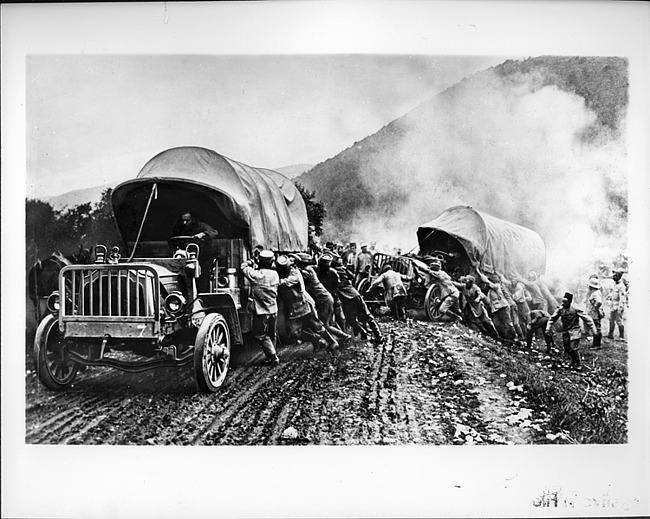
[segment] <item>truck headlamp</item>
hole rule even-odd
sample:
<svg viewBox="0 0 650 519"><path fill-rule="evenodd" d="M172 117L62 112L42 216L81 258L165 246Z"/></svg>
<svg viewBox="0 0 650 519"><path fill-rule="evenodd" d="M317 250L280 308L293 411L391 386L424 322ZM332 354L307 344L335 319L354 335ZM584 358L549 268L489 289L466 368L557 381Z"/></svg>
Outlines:
<svg viewBox="0 0 650 519"><path fill-rule="evenodd" d="M47 307L50 312L54 314L58 313L60 310L60 297L58 291L54 291L50 295L47 300Z"/></svg>
<svg viewBox="0 0 650 519"><path fill-rule="evenodd" d="M164 303L164 309L170 316L174 317L178 317L184 313L186 304L186 300L184 296L179 292L176 291L171 293L165 298Z"/></svg>

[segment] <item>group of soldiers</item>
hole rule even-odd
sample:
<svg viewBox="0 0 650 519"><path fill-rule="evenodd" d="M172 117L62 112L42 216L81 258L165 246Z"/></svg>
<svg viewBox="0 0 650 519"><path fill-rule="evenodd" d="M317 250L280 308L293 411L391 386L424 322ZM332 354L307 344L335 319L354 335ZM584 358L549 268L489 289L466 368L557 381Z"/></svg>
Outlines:
<svg viewBox="0 0 650 519"><path fill-rule="evenodd" d="M273 252L258 250L253 261L245 263L241 268L253 287L251 300L254 334L270 364L280 363L275 349L277 305L278 298L283 303L288 317L287 330L289 341L309 341L316 351L325 348L332 354L336 354L340 343L348 341L354 334L381 344L383 337L358 288L360 279L369 277L373 256L366 244L357 253L355 243L340 250L330 245L315 255L303 253L276 256ZM509 280L501 273L485 273L476 268L473 275L460 276L457 270L450 274L444 270L442 258L433 258L426 267L415 265L416 271L438 287L437 320L443 322L459 321L497 340L525 342L531 349L534 337L543 338L547 353L551 353L557 335L561 336L564 351L569 359L567 366L575 370L581 370L580 341L585 332L594 337L592 347L600 349L602 342L602 321L605 317L605 301L597 274L590 276L584 305L577 305L572 293L566 291L559 304L542 277L531 271L525 278L515 274ZM404 283L410 279L393 270L388 261L366 287L370 290L378 285L383 288L385 302L395 319L406 320L405 301L408 294ZM625 316L628 289L621 271L615 271L612 277L614 285L607 297L610 309L608 338L613 340L617 326L620 340L625 338Z"/></svg>
<svg viewBox="0 0 650 519"><path fill-rule="evenodd" d="M601 322L605 316L604 301L597 274L591 276L588 283L588 293L584 303L585 309L575 305L573 293L566 292L558 305L543 279L534 272L529 272L527 279L515 275L511 280L499 273L485 274L476 268L476 275L451 276L442 269L440 261L434 259L425 271L439 288L438 319L442 321L462 320L465 324L498 340L525 341L529 349L534 337L542 335L546 345L546 352L550 353L554 344L554 330L561 334L565 354L569 357L568 367L575 370L581 370L580 343L583 333L581 321L585 330L593 336L593 348L600 348L602 343ZM612 277L615 284L608 297L610 310L608 339L614 339L615 328L618 327L619 339L624 341L625 333L624 316L627 306L627 285L623 282L623 271L615 271Z"/></svg>
<svg viewBox="0 0 650 519"><path fill-rule="evenodd" d="M369 277L373 261L374 243L362 245L359 252L354 241L345 246L328 242L324 248L305 253L279 255L257 246L252 260L242 265L242 270L253 286L248 308L253 313L253 332L269 363L278 365L279 359L276 352L278 300L284 305L289 341L309 341L316 351L325 348L333 355L338 351L339 343L348 341L352 336L346 332L366 338L370 336L375 344L382 343L382 335L358 288L362 279ZM600 348L602 343L602 321L605 317L604 300L598 274L592 274L589 279L583 309L574 304L574 295L566 291L559 305L542 277L531 271L526 278L513 274L510 280L499 272L483 273L476 267L473 275L461 276L457 269L449 275L443 268L443 258L432 258L426 267L414 265L416 269L439 288L436 321L459 321L498 340L525 341L529 349L535 336L543 336L548 354L554 345L555 327L561 334L565 353L570 359L569 367L580 370L579 344L584 330L593 336L593 348ZM395 319L406 320L405 306L407 291L404 284L410 279L393 270L390 262L385 262L381 271L367 286L368 291L382 285L385 301ZM613 340L617 326L620 340L624 340L628 288L620 268L614 271L612 277L614 284L607 297L610 309L608 338ZM195 219L190 211L185 211L171 235L188 235L212 239L218 235L215 230Z"/></svg>
<svg viewBox="0 0 650 519"><path fill-rule="evenodd" d="M340 344L350 340L353 334L365 339L369 337L374 344L380 344L384 339L362 296L354 287L354 272L347 268L341 256L335 252L326 250L317 259L307 253L283 254L276 256L272 251L257 249L253 259L242 264L242 272L250 281L252 287L248 310L253 314L253 334L266 358L266 364L277 365L280 361L276 351L278 303L283 304L288 340L292 342L310 342L315 352L325 348L331 355L337 355Z"/></svg>

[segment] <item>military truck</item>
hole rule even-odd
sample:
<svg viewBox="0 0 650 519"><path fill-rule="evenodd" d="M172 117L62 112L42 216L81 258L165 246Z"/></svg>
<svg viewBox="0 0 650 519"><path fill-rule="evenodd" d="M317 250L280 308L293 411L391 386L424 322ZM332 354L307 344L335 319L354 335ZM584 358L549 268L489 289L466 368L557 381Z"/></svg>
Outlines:
<svg viewBox="0 0 650 519"><path fill-rule="evenodd" d="M79 369L102 366L130 372L141 372L155 368L192 366L198 390L213 393L223 384L228 372L232 350L243 345L244 337L252 328L252 315L247 311L250 284L241 271L241 264L252 258L255 247L281 252L301 251L307 249L308 227L306 209L301 194L290 180L274 170L251 167L201 147L179 147L164 151L147 162L136 177L117 186L112 193L113 212L123 240L121 245L96 245L90 262L65 266L60 270L58 288L48 298L50 313L41 320L36 333L33 352L38 377L46 387L56 390L68 388L74 381ZM218 231L218 237L207 243L192 236L170 236L177 218L189 209L197 219Z"/></svg>

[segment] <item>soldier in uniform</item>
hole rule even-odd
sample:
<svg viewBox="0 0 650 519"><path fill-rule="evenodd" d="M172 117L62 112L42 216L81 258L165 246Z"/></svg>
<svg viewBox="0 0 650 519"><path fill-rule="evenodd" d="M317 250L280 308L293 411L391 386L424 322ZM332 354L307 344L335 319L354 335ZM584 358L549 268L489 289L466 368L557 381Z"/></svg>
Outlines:
<svg viewBox="0 0 650 519"><path fill-rule="evenodd" d="M288 314L287 327L289 338L295 341L300 340L311 342L314 348L314 352L318 351L321 347L326 346L331 354L335 354L338 350L338 342L332 337L318 317L315 308L310 302L311 298L306 292L303 278L299 270L286 255L277 257L276 266L280 279L278 289L279 296L283 298L285 305L285 310Z"/></svg>
<svg viewBox="0 0 650 519"><path fill-rule="evenodd" d="M251 281L252 289L251 297L248 304L248 309L253 315L253 334L261 348L266 358L266 363L272 365L278 365L280 362L276 352L276 328L278 307L277 306L277 293L279 282L278 273L272 269L275 254L271 251L263 250L259 252L258 259L259 269L254 269L252 261L242 263L241 268L244 276Z"/></svg>
<svg viewBox="0 0 650 519"><path fill-rule="evenodd" d="M340 257L334 256L332 262L332 267L339 276L339 283L337 293L340 300L346 323L351 327L355 334L360 334L364 339L370 331L373 336L372 342L377 345L383 343L383 338L381 333L374 318L368 309L366 304L359 292L351 284L352 275L344 266Z"/></svg>
<svg viewBox="0 0 650 519"><path fill-rule="evenodd" d="M546 326L550 318L550 313L538 309L530 311L529 322L530 323L527 330L526 340L527 346L530 349L532 345L532 338L541 331L543 334L544 340L547 348L545 353L550 353L554 344L552 333L546 331Z"/></svg>
<svg viewBox="0 0 650 519"><path fill-rule="evenodd" d="M593 340L593 347L598 349L601 345L602 337L601 320L604 316L603 301L600 285L597 278L591 278L588 283L587 308L587 312L594 322L596 330Z"/></svg>
<svg viewBox="0 0 650 519"><path fill-rule="evenodd" d="M213 229L209 224L199 221L189 209L182 213L173 228L170 237L184 236L195 238L198 242L200 246L199 262L200 270L200 274L197 280L197 288L199 292L208 292L210 288L210 272L212 268L212 263L214 259L213 240L217 238L219 234L217 230ZM174 247L174 243L169 241L170 247Z"/></svg>
<svg viewBox="0 0 650 519"><path fill-rule="evenodd" d="M564 350L570 359L570 363L569 367L574 370L581 370L581 362L579 350L582 333L580 326L581 319L589 329L592 335L596 335L596 329L593 321L586 312L579 308L572 306L573 296L570 292L566 292L562 300L561 305L553 314L548 321L545 332L550 333L553 326L559 319L561 326Z"/></svg>
<svg viewBox="0 0 650 519"><path fill-rule="evenodd" d="M526 298L526 289L524 284L520 281L515 281L512 296L515 303L521 329L523 330L527 330L529 326L530 314L531 311Z"/></svg>
<svg viewBox="0 0 650 519"><path fill-rule="evenodd" d="M535 271L531 271L528 276L527 280L521 277L516 280L524 284L530 293L531 297L531 301L529 306L531 310L538 309L548 311L548 303L541 286L541 283Z"/></svg>
<svg viewBox="0 0 650 519"><path fill-rule="evenodd" d="M441 269L441 262L437 259L429 262L429 269L416 266L416 270L423 270L432 278L434 283L439 287L440 293L440 304L438 310L440 316L438 319L441 321L454 321L458 319L462 321L463 318L459 311L459 302L460 292L449 275L445 271Z"/></svg>
<svg viewBox="0 0 650 519"><path fill-rule="evenodd" d="M347 250L342 253L341 257L343 266L353 275L351 282L355 281L354 280L355 270L357 262L357 246L355 242L350 242Z"/></svg>
<svg viewBox="0 0 650 519"><path fill-rule="evenodd" d="M499 335L495 327L493 322L488 315L485 305L486 297L475 282L475 278L471 275L468 275L463 278L459 278L464 282L454 282L455 286L460 289L462 295L463 307L463 312L467 323L497 340L499 339Z"/></svg>
<svg viewBox="0 0 650 519"><path fill-rule="evenodd" d="M622 271L615 271L612 277L615 282L615 284L609 295L610 305L609 331L608 336L609 339L614 339L614 334L615 326L618 326L620 340L624 340L625 337L624 332L624 315L627 304L627 292L626 287L622 279Z"/></svg>
<svg viewBox="0 0 650 519"><path fill-rule="evenodd" d="M324 253L318 260L315 271L319 280L326 290L332 295L334 302L333 313L334 311L334 321L342 331L347 332L347 328L344 315L342 309L340 298L338 295L338 287L340 282L338 273L331 267L333 256L329 253Z"/></svg>
<svg viewBox="0 0 650 519"><path fill-rule="evenodd" d="M356 262L356 270L355 287L358 287L361 280L365 278L369 277L373 256L368 250L368 246L364 243L361 247L361 252L358 254Z"/></svg>
<svg viewBox="0 0 650 519"><path fill-rule="evenodd" d="M300 271L304 281L306 291L314 300L318 316L321 321L330 334L340 341L347 341L352 337L334 325L334 299L332 295L324 286L319 279L317 273L311 265L314 261L306 252L293 255L296 265Z"/></svg>
<svg viewBox="0 0 650 519"><path fill-rule="evenodd" d="M382 284L384 289L384 296L386 304L391 310L393 317L397 320L406 320L406 316L405 305L407 293L406 289L403 283L403 278L406 278L393 270L391 265L388 263L382 267L382 272L370 285L369 290Z"/></svg>
<svg viewBox="0 0 650 519"><path fill-rule="evenodd" d="M513 324L510 312L510 305L504 294L501 284L497 280L495 276L488 277L481 272L478 272L487 294L491 307L491 318L500 336L505 339L514 340L517 334Z"/></svg>
<svg viewBox="0 0 650 519"><path fill-rule="evenodd" d="M524 339L524 329L521 325L521 322L519 318L519 314L517 302L514 300L514 296L512 290L514 284L503 275L499 273L497 276L500 282L503 294L509 305L510 309L510 314L515 331L518 339Z"/></svg>

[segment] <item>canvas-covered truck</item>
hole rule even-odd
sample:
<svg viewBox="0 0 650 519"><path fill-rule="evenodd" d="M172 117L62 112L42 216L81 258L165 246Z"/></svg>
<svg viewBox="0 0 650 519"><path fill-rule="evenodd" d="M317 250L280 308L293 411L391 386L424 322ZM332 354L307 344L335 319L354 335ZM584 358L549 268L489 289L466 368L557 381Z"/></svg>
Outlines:
<svg viewBox="0 0 650 519"><path fill-rule="evenodd" d="M242 263L250 259L256 245L278 252L301 251L307 248L308 226L305 204L300 193L291 181L276 171L251 167L201 147L180 147L167 150L150 159L135 178L118 185L112 193L113 212L123 240L122 248L98 245L91 263L70 265L60 269L58 289L48 299L49 314L39 324L34 343L34 359L40 381L50 389L64 389L72 383L80 367L106 366L129 372L141 372L160 367L179 367L192 365L198 389L204 392L214 392L224 383L228 370L232 348L241 346L252 325L252 316L247 309L250 287L240 268ZM191 236L170 235L179 216L189 210L200 221L212 227L219 234L209 245ZM197 280L207 278L207 288L199 290Z"/></svg>
<svg viewBox="0 0 650 519"><path fill-rule="evenodd" d="M470 274L478 270L485 273L499 273L510 279L526 275L531 272L541 275L545 273L546 265L546 250L541 236L531 229L495 217L466 206L453 206L443 211L433 220L420 226L417 231L417 236L420 250L419 254L423 256L438 256L448 274L460 276ZM427 292L425 299L425 307L430 318L438 317L438 309L441 302L439 289L434 283ZM553 300L550 292L546 295Z"/></svg>
<svg viewBox="0 0 650 519"><path fill-rule="evenodd" d="M468 274L478 267L483 272L498 272L507 276L524 275L531 271L544 275L546 267L546 255L545 246L541 236L531 229L495 217L466 206L454 206L445 210L433 220L420 226L417 231L417 236L421 255L444 252L446 256L446 270L451 273L456 269L462 275Z"/></svg>

